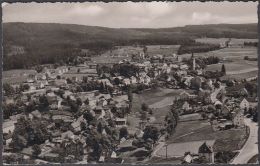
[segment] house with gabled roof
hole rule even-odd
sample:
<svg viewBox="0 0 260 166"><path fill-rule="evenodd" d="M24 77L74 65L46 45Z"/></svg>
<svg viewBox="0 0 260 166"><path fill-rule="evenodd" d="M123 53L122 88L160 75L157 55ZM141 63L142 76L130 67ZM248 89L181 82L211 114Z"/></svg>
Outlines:
<svg viewBox="0 0 260 166"><path fill-rule="evenodd" d="M205 159L206 159L208 163L214 163L214 155L213 148L210 146L205 142L199 147L198 152L198 153L200 157L205 157Z"/></svg>
<svg viewBox="0 0 260 166"><path fill-rule="evenodd" d="M248 110L250 106L249 103L245 97L240 103L240 109L244 111L243 112L246 110Z"/></svg>

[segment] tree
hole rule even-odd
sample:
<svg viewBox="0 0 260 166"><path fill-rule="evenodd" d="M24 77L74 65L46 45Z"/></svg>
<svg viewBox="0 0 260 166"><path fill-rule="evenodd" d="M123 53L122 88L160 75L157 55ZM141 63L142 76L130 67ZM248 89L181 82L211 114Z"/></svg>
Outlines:
<svg viewBox="0 0 260 166"><path fill-rule="evenodd" d="M141 120L145 121L146 119L147 121L147 113L143 111L142 113L141 111L141 117L140 115Z"/></svg>
<svg viewBox="0 0 260 166"><path fill-rule="evenodd" d="M85 105L89 105L89 99L88 98L84 101Z"/></svg>
<svg viewBox="0 0 260 166"><path fill-rule="evenodd" d="M3 89L5 93L6 96L9 96L14 94L15 92L14 88L9 84L8 83L4 83L3 85Z"/></svg>
<svg viewBox="0 0 260 166"><path fill-rule="evenodd" d="M120 139L124 137L125 139L128 135L128 131L126 127L122 127L119 132L119 135Z"/></svg>
<svg viewBox="0 0 260 166"><path fill-rule="evenodd" d="M250 57L246 56L245 55L244 60L249 60L249 58Z"/></svg>
<svg viewBox="0 0 260 166"><path fill-rule="evenodd" d="M89 123L95 119L95 118L90 111L86 111L83 115L83 118L86 119L87 122Z"/></svg>
<svg viewBox="0 0 260 166"><path fill-rule="evenodd" d="M42 66L38 65L37 65L35 69L37 72L37 73L41 73L42 72L44 68Z"/></svg>
<svg viewBox="0 0 260 166"><path fill-rule="evenodd" d="M151 139L155 142L158 140L160 134L158 129L156 127L152 126L147 126L144 130L143 139L146 140L150 138Z"/></svg>
<svg viewBox="0 0 260 166"><path fill-rule="evenodd" d="M198 77L194 77L196 78L192 78L191 81L191 87L197 90L199 90L201 86L201 79Z"/></svg>
<svg viewBox="0 0 260 166"><path fill-rule="evenodd" d="M82 100L79 98L77 98L76 101L77 105L80 106L82 105Z"/></svg>
<svg viewBox="0 0 260 166"><path fill-rule="evenodd" d="M128 89L128 99L131 103L133 99L133 97L132 88L130 86Z"/></svg>
<svg viewBox="0 0 260 166"><path fill-rule="evenodd" d="M226 69L224 63L221 68L221 72L225 75L226 75Z"/></svg>
<svg viewBox="0 0 260 166"><path fill-rule="evenodd" d="M251 96L255 93L257 92L257 86L255 84L248 82L246 82L245 87L245 88L249 93Z"/></svg>
<svg viewBox="0 0 260 166"><path fill-rule="evenodd" d="M253 120L254 122L258 122L258 112L256 111L253 116Z"/></svg>
<svg viewBox="0 0 260 166"><path fill-rule="evenodd" d="M117 85L121 84L120 83L119 77L118 79L117 76L114 80L114 83Z"/></svg>
<svg viewBox="0 0 260 166"><path fill-rule="evenodd" d="M147 104L146 103L142 103L141 109L143 110L141 111L147 112L149 108Z"/></svg>
<svg viewBox="0 0 260 166"><path fill-rule="evenodd" d="M47 97L44 95L43 95L39 97L39 101L40 103L39 107L40 111L45 110L49 105L49 103Z"/></svg>
<svg viewBox="0 0 260 166"><path fill-rule="evenodd" d="M32 151L32 153L34 157L37 157L40 153L41 155L41 147L39 145L35 144L32 146L33 153Z"/></svg>

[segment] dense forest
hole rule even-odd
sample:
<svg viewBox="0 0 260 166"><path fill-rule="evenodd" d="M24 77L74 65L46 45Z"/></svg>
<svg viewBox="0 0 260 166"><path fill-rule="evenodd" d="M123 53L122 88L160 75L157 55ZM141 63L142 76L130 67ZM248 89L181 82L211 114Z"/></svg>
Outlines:
<svg viewBox="0 0 260 166"><path fill-rule="evenodd" d="M88 49L89 56L95 55L95 56L106 50L110 49L117 45L155 45L159 44L168 45L182 45L185 50L189 50L185 45L194 46L194 38L205 37L214 37L253 38L257 38L257 24L236 24L203 25L199 25L171 28L149 29L145 29L111 28L90 26L67 24L45 23L3 23L4 66L4 70L19 68L29 68L34 65L53 63L65 63L69 58L83 55L80 49ZM22 48L22 51L18 49L16 48Z"/></svg>

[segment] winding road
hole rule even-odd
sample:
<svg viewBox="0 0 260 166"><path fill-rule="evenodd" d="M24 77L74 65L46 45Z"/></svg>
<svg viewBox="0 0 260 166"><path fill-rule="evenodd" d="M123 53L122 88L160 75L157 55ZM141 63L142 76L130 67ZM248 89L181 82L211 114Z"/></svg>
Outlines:
<svg viewBox="0 0 260 166"><path fill-rule="evenodd" d="M239 152L239 153L234 159L231 163L232 164L247 164L247 163L254 155L258 154L258 127L257 123L253 122L251 119L247 118L244 119L246 125L249 126L250 130L250 133L247 141L243 147Z"/></svg>

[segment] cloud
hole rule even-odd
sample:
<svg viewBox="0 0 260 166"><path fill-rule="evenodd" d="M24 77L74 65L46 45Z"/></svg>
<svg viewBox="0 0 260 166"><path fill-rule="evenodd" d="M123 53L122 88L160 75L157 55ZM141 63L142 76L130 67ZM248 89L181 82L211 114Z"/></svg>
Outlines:
<svg viewBox="0 0 260 166"><path fill-rule="evenodd" d="M67 23L100 26L122 28L148 28L171 27L182 26L192 24L243 23L257 22L257 2L249 2L245 3L239 2L206 2L208 3L195 2L137 2L139 3L127 1L129 2L109 2L111 3L97 2L71 3L15 3L6 5L3 9L3 22L46 22Z"/></svg>
<svg viewBox="0 0 260 166"><path fill-rule="evenodd" d="M207 23L207 22L215 20L217 17L212 15L211 13L207 12L200 13L198 12L193 12L191 18L191 22L198 24L200 24Z"/></svg>
<svg viewBox="0 0 260 166"><path fill-rule="evenodd" d="M71 14L82 15L95 16L100 15L103 11L104 13L104 9L101 6L97 5L92 5L82 6L79 4L80 5L76 5L72 10L71 8Z"/></svg>
<svg viewBox="0 0 260 166"><path fill-rule="evenodd" d="M167 2L149 2L151 3L147 3L146 2L145 7L148 13L151 17L158 17L163 16L170 13L171 12L173 12L175 8L170 6Z"/></svg>

